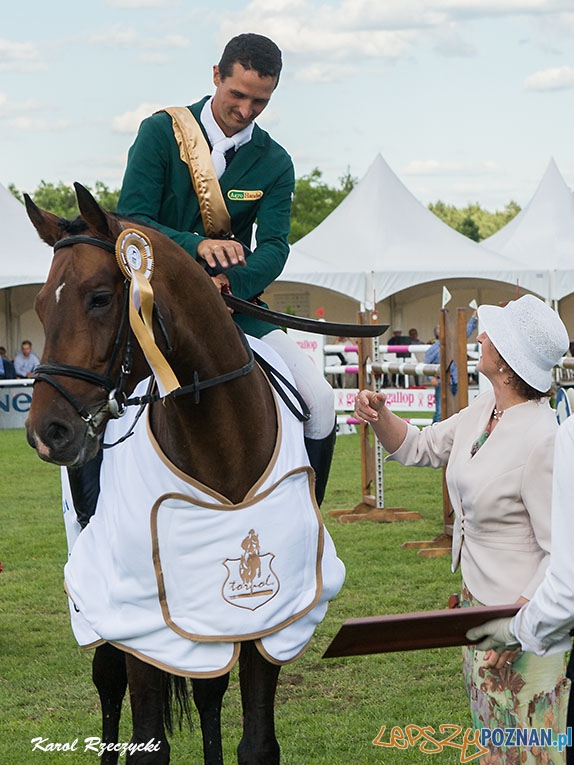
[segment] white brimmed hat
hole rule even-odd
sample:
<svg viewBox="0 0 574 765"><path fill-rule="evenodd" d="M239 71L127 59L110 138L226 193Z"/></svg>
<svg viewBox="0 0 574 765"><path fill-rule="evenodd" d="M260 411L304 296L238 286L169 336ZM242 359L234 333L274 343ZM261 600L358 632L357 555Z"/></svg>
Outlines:
<svg viewBox="0 0 574 765"><path fill-rule="evenodd" d="M478 308L480 330L486 333L497 350L513 371L531 387L541 392L547 392L552 386L552 369L565 354L569 347L569 339L567 331L558 314L541 300L532 295L526 295L501 307L485 304Z"/></svg>

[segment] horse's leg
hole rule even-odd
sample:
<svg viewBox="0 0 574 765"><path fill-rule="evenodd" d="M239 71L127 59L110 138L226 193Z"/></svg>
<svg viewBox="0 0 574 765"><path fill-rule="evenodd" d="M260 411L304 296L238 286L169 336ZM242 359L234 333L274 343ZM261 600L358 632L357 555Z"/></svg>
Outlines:
<svg viewBox="0 0 574 765"><path fill-rule="evenodd" d="M106 744L117 744L119 740L119 726L122 704L127 685L127 677L124 652L107 643L105 643L95 649L92 665L92 679L98 691L102 712L102 742ZM116 765L120 753L111 751L103 753L101 760L102 765Z"/></svg>
<svg viewBox="0 0 574 765"><path fill-rule="evenodd" d="M141 750L129 753L125 762L129 765L167 765L170 760L170 749L164 726L164 704L166 696L165 691L167 679L166 673L126 653L126 663L132 713L133 732L130 743Z"/></svg>
<svg viewBox="0 0 574 765"><path fill-rule="evenodd" d="M244 720L243 735L237 751L239 765L277 765L280 761L280 749L275 735L274 716L274 703L277 681L280 669L263 658L253 642L244 642L241 647L239 676Z"/></svg>
<svg viewBox="0 0 574 765"><path fill-rule="evenodd" d="M203 739L204 765L222 765L223 759L221 733L221 709L223 697L227 689L229 680L229 673L219 677L207 679L193 679L192 684L194 701L199 713Z"/></svg>

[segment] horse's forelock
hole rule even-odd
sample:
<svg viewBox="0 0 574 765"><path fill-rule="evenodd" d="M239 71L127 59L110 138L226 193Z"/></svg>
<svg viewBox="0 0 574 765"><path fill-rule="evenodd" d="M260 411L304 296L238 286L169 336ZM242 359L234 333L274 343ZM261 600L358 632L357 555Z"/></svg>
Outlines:
<svg viewBox="0 0 574 765"><path fill-rule="evenodd" d="M58 226L66 235L72 236L83 233L85 231L89 228L88 224L79 216L73 220L69 220L61 218L58 222Z"/></svg>

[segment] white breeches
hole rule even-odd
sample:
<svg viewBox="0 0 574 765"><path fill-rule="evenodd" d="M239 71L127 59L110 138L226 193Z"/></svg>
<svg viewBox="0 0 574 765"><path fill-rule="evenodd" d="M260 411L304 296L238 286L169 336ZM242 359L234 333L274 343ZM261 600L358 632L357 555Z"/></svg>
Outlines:
<svg viewBox="0 0 574 765"><path fill-rule="evenodd" d="M312 439L322 439L330 434L335 424L334 395L333 389L324 377L323 373L299 347L295 341L282 330L274 330L259 339L276 351L288 367L292 374L299 391L310 410L311 416L304 428L305 436Z"/></svg>

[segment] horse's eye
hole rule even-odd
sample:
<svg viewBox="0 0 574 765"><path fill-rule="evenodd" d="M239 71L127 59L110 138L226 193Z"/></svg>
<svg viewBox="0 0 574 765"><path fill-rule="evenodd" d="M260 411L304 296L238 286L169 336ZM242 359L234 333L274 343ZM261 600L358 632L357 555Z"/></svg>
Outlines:
<svg viewBox="0 0 574 765"><path fill-rule="evenodd" d="M91 310L100 309L109 306L112 301L112 293L108 291L103 291L101 292L96 292L89 295L88 300L88 309Z"/></svg>

